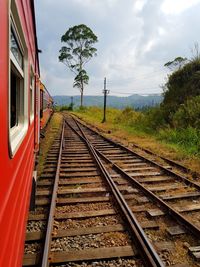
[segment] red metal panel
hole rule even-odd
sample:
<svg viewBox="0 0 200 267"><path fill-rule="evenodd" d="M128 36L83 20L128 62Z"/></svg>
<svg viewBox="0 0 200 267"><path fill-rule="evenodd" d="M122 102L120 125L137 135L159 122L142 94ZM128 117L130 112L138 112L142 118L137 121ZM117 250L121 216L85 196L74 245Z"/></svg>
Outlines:
<svg viewBox="0 0 200 267"><path fill-rule="evenodd" d="M0 131L0 167L1 171L0 182L0 249L0 266L5 267L21 267L23 254L25 234L25 226L28 213L28 209L31 190L33 166L34 166L34 137L35 123L32 123L29 127L26 135L22 143L13 158L11 159L9 155L9 144L8 131L9 127L8 122L8 88L9 74L8 70L9 62L9 45L8 41L9 37L9 1L0 1L0 30L1 34L0 53L0 121L1 128ZM32 62L34 67L35 65L35 43L31 7L30 5L31 1L23 0L16 0L17 5L23 30L28 49L28 62Z"/></svg>
<svg viewBox="0 0 200 267"><path fill-rule="evenodd" d="M36 81L35 96L35 141L34 139L35 145L35 151L38 152L39 150L39 146L40 130L40 82L38 77L36 77Z"/></svg>
<svg viewBox="0 0 200 267"><path fill-rule="evenodd" d="M43 116L40 123L41 123L41 129L43 129L46 125L51 116L53 111L51 110L53 109L48 108L43 111Z"/></svg>

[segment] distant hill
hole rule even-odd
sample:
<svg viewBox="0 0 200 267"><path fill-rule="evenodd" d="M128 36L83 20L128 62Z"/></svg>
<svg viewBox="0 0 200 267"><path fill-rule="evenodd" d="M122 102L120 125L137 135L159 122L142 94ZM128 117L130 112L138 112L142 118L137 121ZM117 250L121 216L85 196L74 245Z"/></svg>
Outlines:
<svg viewBox="0 0 200 267"><path fill-rule="evenodd" d="M154 94L144 95L134 94L132 95L127 97L109 96L108 94L107 101L107 106L116 108L121 109L127 106L128 106L132 107L136 109L140 109L147 106L154 106L158 104L162 101L163 98L161 94ZM103 106L103 96L84 96L83 102L85 107L86 106ZM57 105L61 106L65 105L69 105L71 102L71 97L69 96L63 96L59 95L61 96L53 96L54 102ZM73 96L73 101L76 107L80 105L80 96Z"/></svg>

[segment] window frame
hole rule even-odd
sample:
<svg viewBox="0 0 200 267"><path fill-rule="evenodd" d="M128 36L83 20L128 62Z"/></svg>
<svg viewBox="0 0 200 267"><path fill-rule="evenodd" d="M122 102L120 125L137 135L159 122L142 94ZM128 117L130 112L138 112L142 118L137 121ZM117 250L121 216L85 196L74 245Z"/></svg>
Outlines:
<svg viewBox="0 0 200 267"><path fill-rule="evenodd" d="M9 154L12 159L18 150L26 135L28 128L28 93L26 89L27 88L28 58L28 50L25 39L15 1L12 0L10 3L9 16L9 29L8 33L9 39L8 37L9 45L9 58L8 56L9 65L8 63L9 69L8 73L9 77L8 104L8 113L9 117L8 122L9 144ZM18 106L17 124L11 127L11 72L15 73L14 75L19 78L19 84L17 88L18 92L18 103L16 103L16 109ZM18 45L23 58L23 68L21 68L18 62L13 54L11 50L11 31L14 36Z"/></svg>
<svg viewBox="0 0 200 267"><path fill-rule="evenodd" d="M29 91L30 97L29 95L30 99L29 97L30 101L29 99L30 113L30 123L32 123L34 119L35 107L34 105L35 101L35 77L32 65L31 64L30 71L30 75L29 79L30 79L29 87ZM32 99L31 97L32 95Z"/></svg>

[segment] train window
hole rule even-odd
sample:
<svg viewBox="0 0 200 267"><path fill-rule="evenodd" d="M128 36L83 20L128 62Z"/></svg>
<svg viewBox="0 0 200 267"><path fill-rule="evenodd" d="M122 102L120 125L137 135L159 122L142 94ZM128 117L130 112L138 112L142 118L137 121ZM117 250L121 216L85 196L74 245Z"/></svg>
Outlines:
<svg viewBox="0 0 200 267"><path fill-rule="evenodd" d="M43 98L44 94L42 90L40 90L40 118L44 117L43 116L43 103L44 99Z"/></svg>
<svg viewBox="0 0 200 267"><path fill-rule="evenodd" d="M23 57L20 47L16 38L13 32L13 30L11 30L10 43L10 49L12 53L12 54L16 60L18 64L22 71L23 69Z"/></svg>
<svg viewBox="0 0 200 267"><path fill-rule="evenodd" d="M46 110L48 107L48 101L45 99L43 99L43 110Z"/></svg>
<svg viewBox="0 0 200 267"><path fill-rule="evenodd" d="M9 134L10 148L11 156L13 156L17 150L24 138L28 128L28 105L27 101L28 97L28 93L25 89L27 84L27 51L26 44L19 18L15 4L15 1L11 1L10 26L10 63L9 67L10 71L9 99Z"/></svg>
<svg viewBox="0 0 200 267"><path fill-rule="evenodd" d="M30 81L30 120L32 123L34 116L34 83L35 83L33 71L31 68Z"/></svg>
<svg viewBox="0 0 200 267"><path fill-rule="evenodd" d="M17 88L18 80L16 76L15 75L11 69L11 75L10 79L11 83L11 91L10 89L11 93L10 99L11 105L11 112L10 127L12 128L18 124L17 115Z"/></svg>

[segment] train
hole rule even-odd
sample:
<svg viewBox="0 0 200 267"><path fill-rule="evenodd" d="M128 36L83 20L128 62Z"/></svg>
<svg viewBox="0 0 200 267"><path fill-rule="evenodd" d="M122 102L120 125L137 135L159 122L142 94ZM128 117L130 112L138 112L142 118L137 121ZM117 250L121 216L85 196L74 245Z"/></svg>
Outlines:
<svg viewBox="0 0 200 267"><path fill-rule="evenodd" d="M35 12L33 0L10 0L6 1L0 1L0 31L1 35L0 52L0 123L1 127L0 136L1 177L0 182L0 235L1 239L0 246L0 266L11 267L21 267L23 258L26 225L30 204L31 197L34 193L33 189L35 182L36 175L34 166L36 157L39 150L40 133L47 123L53 111L53 100L45 87L40 80L40 74L37 37L36 32Z"/></svg>
<svg viewBox="0 0 200 267"><path fill-rule="evenodd" d="M40 105L40 128L42 131L46 127L49 120L52 115L53 111L53 99L50 94L49 92L43 83L41 81L40 86L40 100L41 98Z"/></svg>

